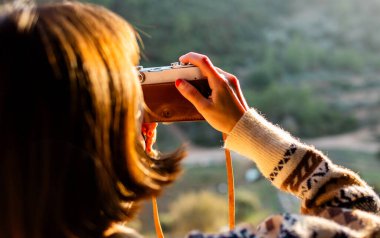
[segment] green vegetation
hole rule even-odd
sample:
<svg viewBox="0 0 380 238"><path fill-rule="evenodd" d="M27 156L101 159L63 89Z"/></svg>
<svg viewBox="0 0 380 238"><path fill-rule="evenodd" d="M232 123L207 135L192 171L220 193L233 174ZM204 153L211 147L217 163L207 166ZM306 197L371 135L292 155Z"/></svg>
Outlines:
<svg viewBox="0 0 380 238"><path fill-rule="evenodd" d="M163 214L163 217L167 217L164 224L168 232L170 232L172 236L180 237L192 230L200 230L206 232L214 232L224 226L228 218L228 205L223 197L209 191L203 191L199 192L182 193L174 202L170 204L169 211L167 214Z"/></svg>
<svg viewBox="0 0 380 238"><path fill-rule="evenodd" d="M364 123L377 123L372 120L355 116L359 106L372 106L340 99L339 95L354 89L358 90L350 79L359 78L366 82L362 87L369 87L374 82L366 79L376 75L380 66L380 34L376 30L376 23L380 18L380 5L378 0L369 0L363 5L354 0L343 0L324 2L313 0L306 3L301 0L284 1L268 0L239 0L232 3L228 0L208 1L160 0L159 4L153 0L88 0L107 7L124 17L133 24L142 39L142 66L165 65L177 60L180 55L190 51L201 52L210 56L215 64L237 75L240 79L243 90L251 105L256 107L270 119L299 137L313 137L346 132L356 129ZM202 146L220 146L220 135L203 123L185 123L178 126L192 143ZM164 149L172 148L169 135L169 141L163 141Z"/></svg>
<svg viewBox="0 0 380 238"><path fill-rule="evenodd" d="M379 1L373 0L366 2L366 7L353 0L343 1L320 2L316 0L310 1L306 4L300 0L287 1L239 0L232 3L227 0L221 0L216 4L212 1L161 0L159 4L153 0L93 0L92 2L102 4L126 18L135 26L143 41L143 56L141 64L146 66L165 65L177 60L180 55L189 51L201 52L210 56L215 64L235 74L240 78L243 90L251 105L256 107L275 123L280 125L299 137L313 137L346 132L357 129L362 119L355 116L358 105L340 99L336 92L343 93L352 89L352 77L366 78L369 74L376 74L380 63L380 34L375 31L375 23L380 17L377 13L380 9ZM178 126L193 143L202 146L220 146L220 135L203 123L185 123ZM165 150L167 144L170 148L171 142L163 142Z"/></svg>
<svg viewBox="0 0 380 238"><path fill-rule="evenodd" d="M167 65L177 60L180 55L190 51L200 52L208 55L216 65L238 76L244 93L250 105L258 109L270 120L299 137L316 137L348 132L365 127L375 127L379 124L380 90L380 33L377 29L380 21L380 0L369 0L365 1L347 0L322 1L316 0L291 0L287 1L269 0L220 0L216 1L194 0L90 0L113 10L132 23L142 38L143 46L141 64L145 66ZM225 207L228 199L221 189L226 181L224 165L205 166L188 166L180 180L165 192L159 201L164 229L168 237L182 237L190 229L205 229L219 227L227 222ZM261 179L254 183L244 181L244 173L251 165L235 162L237 221L246 221L257 224L270 214L282 212L276 189L268 181ZM202 146L221 146L221 135L203 122L191 123L179 123L168 126L159 125L158 147L166 151L176 149L183 141ZM380 155L352 151L332 150L327 153L334 162L350 168L359 173L371 186L380 191L379 163ZM154 236L150 209L142 209L141 221L134 224L142 233L150 237Z"/></svg>
<svg viewBox="0 0 380 238"><path fill-rule="evenodd" d="M328 134L334 134L355 129L356 127L356 122L354 118L347 116L336 107L327 105L327 103L320 99L311 96L312 92L311 88L295 88L291 85L283 85L281 88L274 85L271 85L258 96L250 97L254 94L248 94L247 100L252 102L270 121L277 122L291 132L299 136L304 137L320 136Z"/></svg>

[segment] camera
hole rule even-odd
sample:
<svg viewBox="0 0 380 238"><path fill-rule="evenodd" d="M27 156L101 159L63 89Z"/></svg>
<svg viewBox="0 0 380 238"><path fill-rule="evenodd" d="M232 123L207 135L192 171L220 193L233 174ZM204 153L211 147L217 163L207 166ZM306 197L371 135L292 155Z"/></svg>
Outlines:
<svg viewBox="0 0 380 238"><path fill-rule="evenodd" d="M138 66L139 79L142 87L145 102L144 115L144 122L165 122L188 121L193 121L204 120L203 117L190 102L181 95L175 86L175 81L178 79L186 80L196 88L204 97L208 98L212 93L207 80L198 67L190 64L184 64L177 62L173 62L170 66L166 66L145 68L141 66Z"/></svg>

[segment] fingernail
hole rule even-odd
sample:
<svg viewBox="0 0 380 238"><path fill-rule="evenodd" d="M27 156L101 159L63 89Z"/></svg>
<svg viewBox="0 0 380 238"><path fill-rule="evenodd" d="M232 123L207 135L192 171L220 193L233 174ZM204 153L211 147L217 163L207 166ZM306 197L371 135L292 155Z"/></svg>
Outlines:
<svg viewBox="0 0 380 238"><path fill-rule="evenodd" d="M178 79L175 81L176 88L177 87L181 86L180 85L183 81L184 80Z"/></svg>

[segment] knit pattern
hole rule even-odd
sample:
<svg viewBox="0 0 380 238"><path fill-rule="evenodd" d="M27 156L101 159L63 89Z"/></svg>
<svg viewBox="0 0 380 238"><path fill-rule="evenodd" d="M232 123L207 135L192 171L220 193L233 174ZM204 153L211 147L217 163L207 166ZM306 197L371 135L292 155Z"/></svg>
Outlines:
<svg viewBox="0 0 380 238"><path fill-rule="evenodd" d="M263 222L255 229L246 229L243 235L233 230L231 234L208 235L197 233L198 237L227 237L301 237L325 238L352 237L380 237L380 201L376 193L355 173L347 169L334 164L321 152L312 147L302 143L280 128L268 122L252 108L243 116L230 133L226 140L225 147L238 153L254 161L264 176L275 186L284 191L292 194L300 198L302 202L301 209L302 214L285 214L272 216Z"/></svg>
<svg viewBox="0 0 380 238"><path fill-rule="evenodd" d="M291 144L290 148L286 150L285 154L284 155L283 159L281 159L276 167L274 168L272 173L270 173L269 178L272 181L274 181L277 176L286 164L291 158L292 155L294 155L297 149L296 145L295 144Z"/></svg>

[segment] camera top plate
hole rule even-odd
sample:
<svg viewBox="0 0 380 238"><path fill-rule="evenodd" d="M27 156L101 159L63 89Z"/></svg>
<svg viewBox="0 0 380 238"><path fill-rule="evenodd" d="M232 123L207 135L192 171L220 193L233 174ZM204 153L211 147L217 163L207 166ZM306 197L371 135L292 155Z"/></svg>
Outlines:
<svg viewBox="0 0 380 238"><path fill-rule="evenodd" d="M173 82L177 79L190 80L196 80L205 79L199 68L191 64L183 64L178 62L174 62L169 66L154 67L148 68L143 68L142 66L138 66L139 76L140 82L142 85L147 84L151 84L166 83Z"/></svg>

